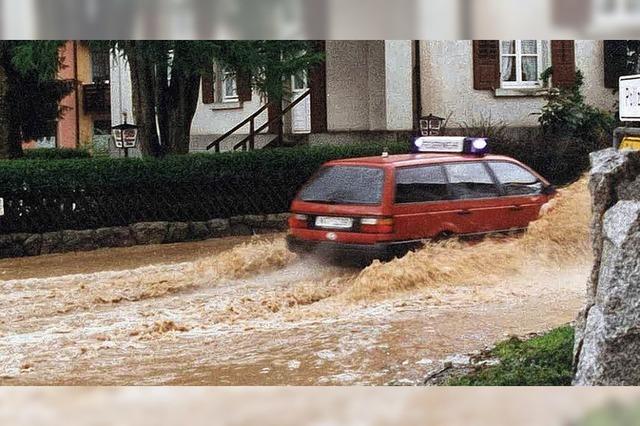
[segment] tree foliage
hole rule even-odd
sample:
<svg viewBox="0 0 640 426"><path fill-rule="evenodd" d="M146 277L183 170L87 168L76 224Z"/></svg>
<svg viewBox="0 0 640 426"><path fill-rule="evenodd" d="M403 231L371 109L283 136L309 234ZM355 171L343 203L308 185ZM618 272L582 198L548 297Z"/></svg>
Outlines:
<svg viewBox="0 0 640 426"><path fill-rule="evenodd" d="M287 96L286 87L283 83L287 78L311 67L323 59L321 54L313 51L312 45L307 41L253 40L251 41L234 41L224 42L218 60L225 65L234 70L250 73L253 85L259 92L271 100L278 101Z"/></svg>
<svg viewBox="0 0 640 426"><path fill-rule="evenodd" d="M314 53L308 41L208 41L170 40L162 41L113 40L89 42L91 48L109 48L119 59L128 63L131 71L133 111L139 130L140 144L144 155L157 156L188 153L191 124L197 108L201 76L217 63L247 77L252 87L262 94L264 98L279 104L287 94L285 82L290 76L307 69L322 59L320 54ZM62 65L59 50L63 41L1 41L0 46L0 127L4 126L4 133L0 131L0 159L22 156L21 141L46 136L53 121L65 112L59 108L59 101L73 89L73 82L56 80L56 75Z"/></svg>
<svg viewBox="0 0 640 426"><path fill-rule="evenodd" d="M48 136L53 122L65 112L59 107L59 101L73 89L73 82L56 79L58 71L62 65L59 50L63 43L62 41L42 40L40 41L0 41L0 128L0 158L13 158L22 156L22 141L36 139L43 136Z"/></svg>
<svg viewBox="0 0 640 426"><path fill-rule="evenodd" d="M131 71L133 105L136 124L140 126L139 137L143 154L157 156L188 153L189 148L191 124L197 107L201 76L217 63L226 68L249 77L252 87L260 92L267 99L278 102L286 95L283 82L290 76L307 68L323 58L312 51L310 43L305 41L139 41L115 40L107 42L94 42L94 44L107 43L117 56L128 63Z"/></svg>

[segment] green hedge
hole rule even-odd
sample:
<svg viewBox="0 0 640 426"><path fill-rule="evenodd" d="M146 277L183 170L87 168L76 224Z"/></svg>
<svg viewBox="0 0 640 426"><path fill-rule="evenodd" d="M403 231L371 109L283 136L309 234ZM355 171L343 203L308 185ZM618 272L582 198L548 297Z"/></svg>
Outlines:
<svg viewBox="0 0 640 426"><path fill-rule="evenodd" d="M583 140L573 137L560 137L542 136L542 134L535 134L528 138L513 140L508 139L498 140L491 140L490 149L493 154L498 154L512 157L531 167L555 185L565 185L576 180L589 169L590 163L589 156L591 152L599 150L609 146L608 140L596 141Z"/></svg>
<svg viewBox="0 0 640 426"><path fill-rule="evenodd" d="M394 142L332 146L300 147L216 154L198 154L157 159L112 159L108 158L36 159L26 161L0 160L0 196L4 199L5 215L0 217L0 233L25 232L43 232L67 229L89 229L148 221L196 221L247 214L266 214L287 211L296 192L323 163L333 159L377 155L387 146L391 154L408 152L409 142ZM492 144L493 152L514 156L532 167L557 184L574 179L584 170L589 153L579 146L579 155L572 152L576 145L542 140L539 144L513 143ZM79 151L55 150L64 155L78 155Z"/></svg>
<svg viewBox="0 0 640 426"><path fill-rule="evenodd" d="M36 148L34 149L25 149L23 159L36 160L55 160L68 159L89 158L92 156L88 151L80 149L62 148Z"/></svg>
<svg viewBox="0 0 640 426"><path fill-rule="evenodd" d="M287 211L291 201L298 189L326 160L381 154L384 145L393 153L407 152L408 143L375 144L286 148L245 152L177 156L160 159L112 159L106 158L18 161L10 160L0 161L0 197L4 198L5 215L0 217L0 233L21 232L42 232L66 229L89 229L110 226L117 226L146 221L194 221L248 214L266 214Z"/></svg>

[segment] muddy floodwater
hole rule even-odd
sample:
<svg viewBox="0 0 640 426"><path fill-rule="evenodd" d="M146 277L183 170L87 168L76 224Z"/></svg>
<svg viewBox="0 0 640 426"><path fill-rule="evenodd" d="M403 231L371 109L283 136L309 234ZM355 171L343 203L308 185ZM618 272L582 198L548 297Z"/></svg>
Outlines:
<svg viewBox="0 0 640 426"><path fill-rule="evenodd" d="M94 252L0 261L0 384L124 384L291 385L417 383L449 357L483 348L507 337L545 330L572 321L584 302L585 286L591 263L588 246L588 202L584 185L565 195L566 201L524 237L498 239L472 244L456 242L432 245L398 260L361 269L328 265L312 258L299 258L286 250L282 234L206 242L102 250Z"/></svg>

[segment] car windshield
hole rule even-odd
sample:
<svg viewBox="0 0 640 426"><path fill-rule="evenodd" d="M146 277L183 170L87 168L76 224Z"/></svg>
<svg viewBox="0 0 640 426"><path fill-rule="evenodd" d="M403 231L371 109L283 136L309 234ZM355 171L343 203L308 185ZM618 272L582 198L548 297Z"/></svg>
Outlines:
<svg viewBox="0 0 640 426"><path fill-rule="evenodd" d="M299 197L302 201L332 204L380 204L382 196L384 173L382 168L351 166L329 166L322 169L302 190Z"/></svg>

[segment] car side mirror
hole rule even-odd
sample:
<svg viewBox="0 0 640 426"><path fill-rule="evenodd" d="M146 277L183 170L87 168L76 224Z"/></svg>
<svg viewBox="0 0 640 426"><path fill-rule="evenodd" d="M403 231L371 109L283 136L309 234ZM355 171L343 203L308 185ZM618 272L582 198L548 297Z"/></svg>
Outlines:
<svg viewBox="0 0 640 426"><path fill-rule="evenodd" d="M557 192L557 188L553 185L548 185L544 187L543 187L541 191L542 194L545 195L555 195Z"/></svg>

